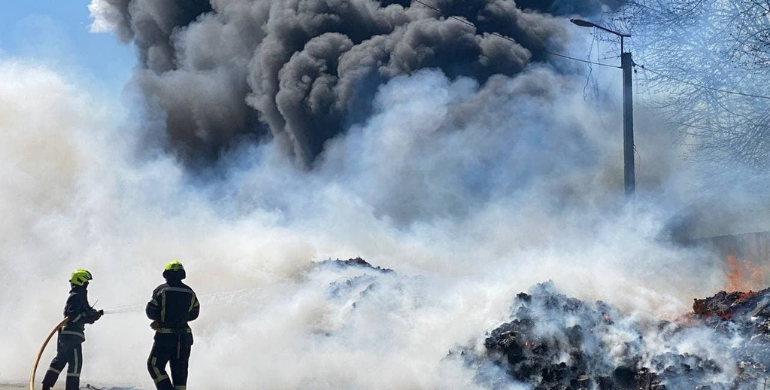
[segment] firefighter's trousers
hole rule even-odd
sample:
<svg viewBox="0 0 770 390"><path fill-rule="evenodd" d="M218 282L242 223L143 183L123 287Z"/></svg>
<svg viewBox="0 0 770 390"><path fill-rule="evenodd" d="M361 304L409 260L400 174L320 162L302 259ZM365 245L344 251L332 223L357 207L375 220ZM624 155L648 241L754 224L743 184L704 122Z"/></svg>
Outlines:
<svg viewBox="0 0 770 390"><path fill-rule="evenodd" d="M185 390L188 373L188 363L191 351L191 340L183 335L171 334L156 334L155 340L147 364L148 370L158 390ZM167 364L170 364L171 377L169 378L165 369Z"/></svg>
<svg viewBox="0 0 770 390"><path fill-rule="evenodd" d="M67 366L66 381L65 390L79 390L80 375L82 368L82 344L84 340L77 336L59 334L57 342L57 353L50 365L43 380L43 388L52 388L55 384L66 364Z"/></svg>

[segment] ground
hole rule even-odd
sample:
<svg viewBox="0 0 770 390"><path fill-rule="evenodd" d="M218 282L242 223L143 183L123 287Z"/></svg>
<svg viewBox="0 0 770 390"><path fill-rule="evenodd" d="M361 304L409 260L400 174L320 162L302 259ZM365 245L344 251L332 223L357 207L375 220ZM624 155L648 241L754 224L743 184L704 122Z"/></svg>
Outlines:
<svg viewBox="0 0 770 390"><path fill-rule="evenodd" d="M110 387L94 386L89 389L88 384L84 384L81 386L81 390L92 390L90 389L99 390L142 390L142 388L130 387ZM10 384L0 383L0 390L24 390L28 389L28 384ZM62 383L53 388L55 390L59 390L64 388ZM41 386L38 384L36 384L35 389L40 390Z"/></svg>

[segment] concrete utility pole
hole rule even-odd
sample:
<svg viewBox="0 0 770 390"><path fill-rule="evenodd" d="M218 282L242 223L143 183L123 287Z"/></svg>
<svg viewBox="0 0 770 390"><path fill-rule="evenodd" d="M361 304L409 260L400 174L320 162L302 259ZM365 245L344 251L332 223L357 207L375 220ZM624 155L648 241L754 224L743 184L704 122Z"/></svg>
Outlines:
<svg viewBox="0 0 770 390"><path fill-rule="evenodd" d="M571 19L571 22L579 26L595 28L614 34L620 37L621 43L621 68L623 72L623 124L624 164L624 180L625 194L630 197L634 194L636 185L635 174L634 145L633 116L633 104L632 69L634 64L631 52L625 52L624 47L624 39L632 35L620 33L581 19Z"/></svg>
<svg viewBox="0 0 770 390"><path fill-rule="evenodd" d="M623 124L624 146L624 177L625 191L626 195L630 196L634 194L636 181L635 176L634 141L633 118L632 70L633 64L632 55L629 51L628 53L621 53L621 59L623 74Z"/></svg>

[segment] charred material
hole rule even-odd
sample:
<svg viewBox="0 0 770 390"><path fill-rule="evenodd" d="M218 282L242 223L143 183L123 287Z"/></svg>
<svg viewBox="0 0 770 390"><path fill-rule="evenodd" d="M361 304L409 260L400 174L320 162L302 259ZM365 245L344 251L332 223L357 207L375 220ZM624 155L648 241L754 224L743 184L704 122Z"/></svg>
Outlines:
<svg viewBox="0 0 770 390"><path fill-rule="evenodd" d="M482 373L484 364L492 364L500 368L513 380L527 384L538 390L567 390L590 389L613 390L650 389L761 389L767 375L765 364L770 357L770 290L744 293L720 293L710 298L695 301L694 311L676 322L643 323L600 301L592 304L558 293L552 282L536 285L529 293L519 293L513 303L511 320L490 332L484 342L484 351L478 354L462 352L466 362L479 368L478 382L489 382Z"/></svg>
<svg viewBox="0 0 770 390"><path fill-rule="evenodd" d="M765 311L766 307L770 301L770 289L766 289L758 292L729 292L722 291L711 297L704 299L695 299L693 305L693 313L703 319L706 320L718 318L725 319L731 319L748 316L756 316L761 312L765 313L764 316L769 316Z"/></svg>
<svg viewBox="0 0 770 390"><path fill-rule="evenodd" d="M616 332L614 319L618 314L614 309L602 302L591 305L574 298L570 298L556 292L551 282L536 286L530 294L519 293L513 305L513 320L492 331L485 341L488 356L506 366L509 374L517 381L529 383L536 389L656 389L663 388L657 376L638 364L639 358L632 353L627 353L618 360L610 358L607 352L617 346L608 345L606 335ZM622 347L630 352L637 350L642 336L633 333Z"/></svg>
<svg viewBox="0 0 770 390"><path fill-rule="evenodd" d="M736 348L737 371L742 381L755 381L764 383L770 375L767 368L767 364L770 360L770 289L766 289L756 292L729 292L722 291L709 298L694 300L692 316L706 326L727 337L741 340L740 348Z"/></svg>
<svg viewBox="0 0 770 390"><path fill-rule="evenodd" d="M331 260L331 259L318 262L322 266L352 267L361 267L366 268L384 273L394 273L393 269L383 268L378 266L374 266L369 263L363 259L359 257L346 260L339 260L341 259Z"/></svg>

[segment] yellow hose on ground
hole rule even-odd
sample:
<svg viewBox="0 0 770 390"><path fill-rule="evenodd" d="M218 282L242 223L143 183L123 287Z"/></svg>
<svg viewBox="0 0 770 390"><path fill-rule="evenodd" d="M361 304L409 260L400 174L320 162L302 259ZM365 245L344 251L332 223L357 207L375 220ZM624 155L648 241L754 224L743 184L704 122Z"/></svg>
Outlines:
<svg viewBox="0 0 770 390"><path fill-rule="evenodd" d="M39 351L35 360L34 365L32 369L30 378L29 387L30 390L34 390L34 384L36 372L39 362L46 347L48 343L55 333L60 329L67 323L69 318L65 317L50 333L44 342Z"/></svg>

